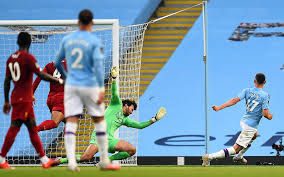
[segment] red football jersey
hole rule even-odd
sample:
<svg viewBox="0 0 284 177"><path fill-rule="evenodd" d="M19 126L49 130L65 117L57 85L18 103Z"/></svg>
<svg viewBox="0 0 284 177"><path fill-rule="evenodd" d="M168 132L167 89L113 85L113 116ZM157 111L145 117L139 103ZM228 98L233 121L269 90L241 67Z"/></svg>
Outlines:
<svg viewBox="0 0 284 177"><path fill-rule="evenodd" d="M50 63L49 63L44 67L43 72L45 72L53 76L54 77L63 79L60 73L56 68L53 62L52 62ZM52 95L62 92L63 94L64 90L64 85L54 82L50 82L50 87L49 96ZM38 86L41 81L41 78L39 77L37 77L33 84L33 91L34 93ZM67 68L65 60L63 60L62 63L64 67L65 70L68 70L65 68Z"/></svg>
<svg viewBox="0 0 284 177"><path fill-rule="evenodd" d="M28 102L32 102L33 100L32 96L33 96L32 84L33 80L33 73L39 74L38 73L40 72L40 68L34 56L24 51L17 51L9 57L6 63L6 77L7 77L11 76L14 84L14 88L12 92L11 99L11 104L17 103Z"/></svg>

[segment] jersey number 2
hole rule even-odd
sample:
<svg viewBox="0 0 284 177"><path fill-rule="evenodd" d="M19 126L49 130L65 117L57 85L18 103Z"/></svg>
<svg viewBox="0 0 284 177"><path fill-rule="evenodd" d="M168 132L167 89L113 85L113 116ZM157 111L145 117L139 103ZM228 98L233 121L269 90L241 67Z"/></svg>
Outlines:
<svg viewBox="0 0 284 177"><path fill-rule="evenodd" d="M82 69L83 67L84 66L80 63L81 61L83 56L83 52L82 49L78 48L74 48L72 51L71 55L72 53L72 57L73 56L77 54L77 57L73 64L70 66L73 68Z"/></svg>
<svg viewBox="0 0 284 177"><path fill-rule="evenodd" d="M16 63L9 63L9 66L8 64L10 71L11 75L13 80L16 82L20 79L21 72L20 71L20 67L18 62L14 62Z"/></svg>

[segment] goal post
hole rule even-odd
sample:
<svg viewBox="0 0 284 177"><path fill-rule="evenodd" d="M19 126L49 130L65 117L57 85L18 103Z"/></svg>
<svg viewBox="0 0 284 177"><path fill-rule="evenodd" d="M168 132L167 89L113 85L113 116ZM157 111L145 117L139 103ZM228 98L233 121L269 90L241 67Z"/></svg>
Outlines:
<svg viewBox="0 0 284 177"><path fill-rule="evenodd" d="M144 24L128 26L120 26L117 19L109 19L103 20L99 19L95 19L92 31L97 37L101 39L104 49L105 57L104 61L106 98L106 107L110 99L110 87L111 83L110 74L110 70L112 66L119 66L119 79L117 79L118 86L121 99L131 99L139 103L139 90L141 61L144 33L148 24ZM22 31L29 32L32 36L32 43L29 52L33 54L42 68L48 63L54 61L60 42L64 36L77 30L77 26L78 20L25 20L5 21L0 21L0 56L2 60L0 60L0 79L4 81L7 58L19 48L16 43L18 33ZM30 142L28 133L24 125L20 131L13 146L7 156L10 164L35 164L39 163L36 152ZM57 128L39 133L42 142L46 153L50 157L66 157L63 136L64 125L62 122ZM46 120L51 119L51 115L46 104L47 97L49 90L49 83L42 81L35 93L36 101L34 108L37 125ZM90 117L86 114L81 117L77 131L76 148L76 154L82 154L89 144L94 125ZM130 142L137 148L138 142L138 130L125 127L121 127L118 133L120 139ZM5 136L10 125L10 117L0 113L1 118L0 121L0 145L2 146ZM137 157L136 155L120 162L121 164L130 165L137 165ZM138 109L130 118L134 120L139 121ZM4 102L4 99L0 99L0 104ZM0 96L3 98L3 92L0 92ZM3 91L3 83L0 87Z"/></svg>
<svg viewBox="0 0 284 177"><path fill-rule="evenodd" d="M15 26L59 26L72 25L77 26L78 22L78 20L0 20L0 26L4 27ZM113 44L112 48L113 54L113 65L118 66L119 64L119 20L117 19L94 19L93 21L94 25L98 25L96 26L103 25L108 25L112 26L112 31Z"/></svg>

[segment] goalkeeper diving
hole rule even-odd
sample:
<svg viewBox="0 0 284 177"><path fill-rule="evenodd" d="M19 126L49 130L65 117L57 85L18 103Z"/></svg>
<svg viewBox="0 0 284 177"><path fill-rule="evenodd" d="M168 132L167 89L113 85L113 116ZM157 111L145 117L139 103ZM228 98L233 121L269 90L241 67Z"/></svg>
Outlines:
<svg viewBox="0 0 284 177"><path fill-rule="evenodd" d="M141 129L145 128L158 121L164 117L166 113L166 109L162 107L158 110L157 114L148 121L140 122L135 121L130 119L129 117L133 112L133 111L137 109L137 105L135 101L129 100L121 100L118 95L117 87L116 82L116 78L118 75L118 71L117 67L113 67L111 70L112 83L111 86L111 98L110 103L105 112L105 119L107 123L107 127L108 143L109 143L108 150L109 153L114 153L117 151L119 152L109 157L110 161L116 160L120 160L125 159L132 156L136 153L136 149L133 145L126 141L114 138L114 134L117 129L122 125L133 128ZM95 128L91 137L90 143L83 155L77 155L77 160L80 162L87 161L91 160L94 155L99 151L98 146L96 140L96 132ZM60 161L60 164L67 163L67 158L59 158L56 160Z"/></svg>

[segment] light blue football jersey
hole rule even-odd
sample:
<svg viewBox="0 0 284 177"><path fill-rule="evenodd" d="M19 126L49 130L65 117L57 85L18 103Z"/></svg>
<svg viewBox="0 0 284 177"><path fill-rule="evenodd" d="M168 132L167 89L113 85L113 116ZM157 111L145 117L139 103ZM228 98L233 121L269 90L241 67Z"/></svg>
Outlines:
<svg viewBox="0 0 284 177"><path fill-rule="evenodd" d="M59 71L66 79L66 85L80 86L95 87L104 87L104 73L103 58L104 58L102 50L101 41L94 35L87 31L83 31L79 30L75 32L64 37L61 42L60 47L54 62L56 67ZM66 58L68 72L66 73L62 66L61 61Z"/></svg>
<svg viewBox="0 0 284 177"><path fill-rule="evenodd" d="M269 94L262 89L260 88L247 88L243 90L242 91L238 96L240 100L244 99L245 97L246 103L246 112L243 116L241 120L243 122L248 125L252 127L257 128L261 119L263 115L262 114L263 109L269 109Z"/></svg>

